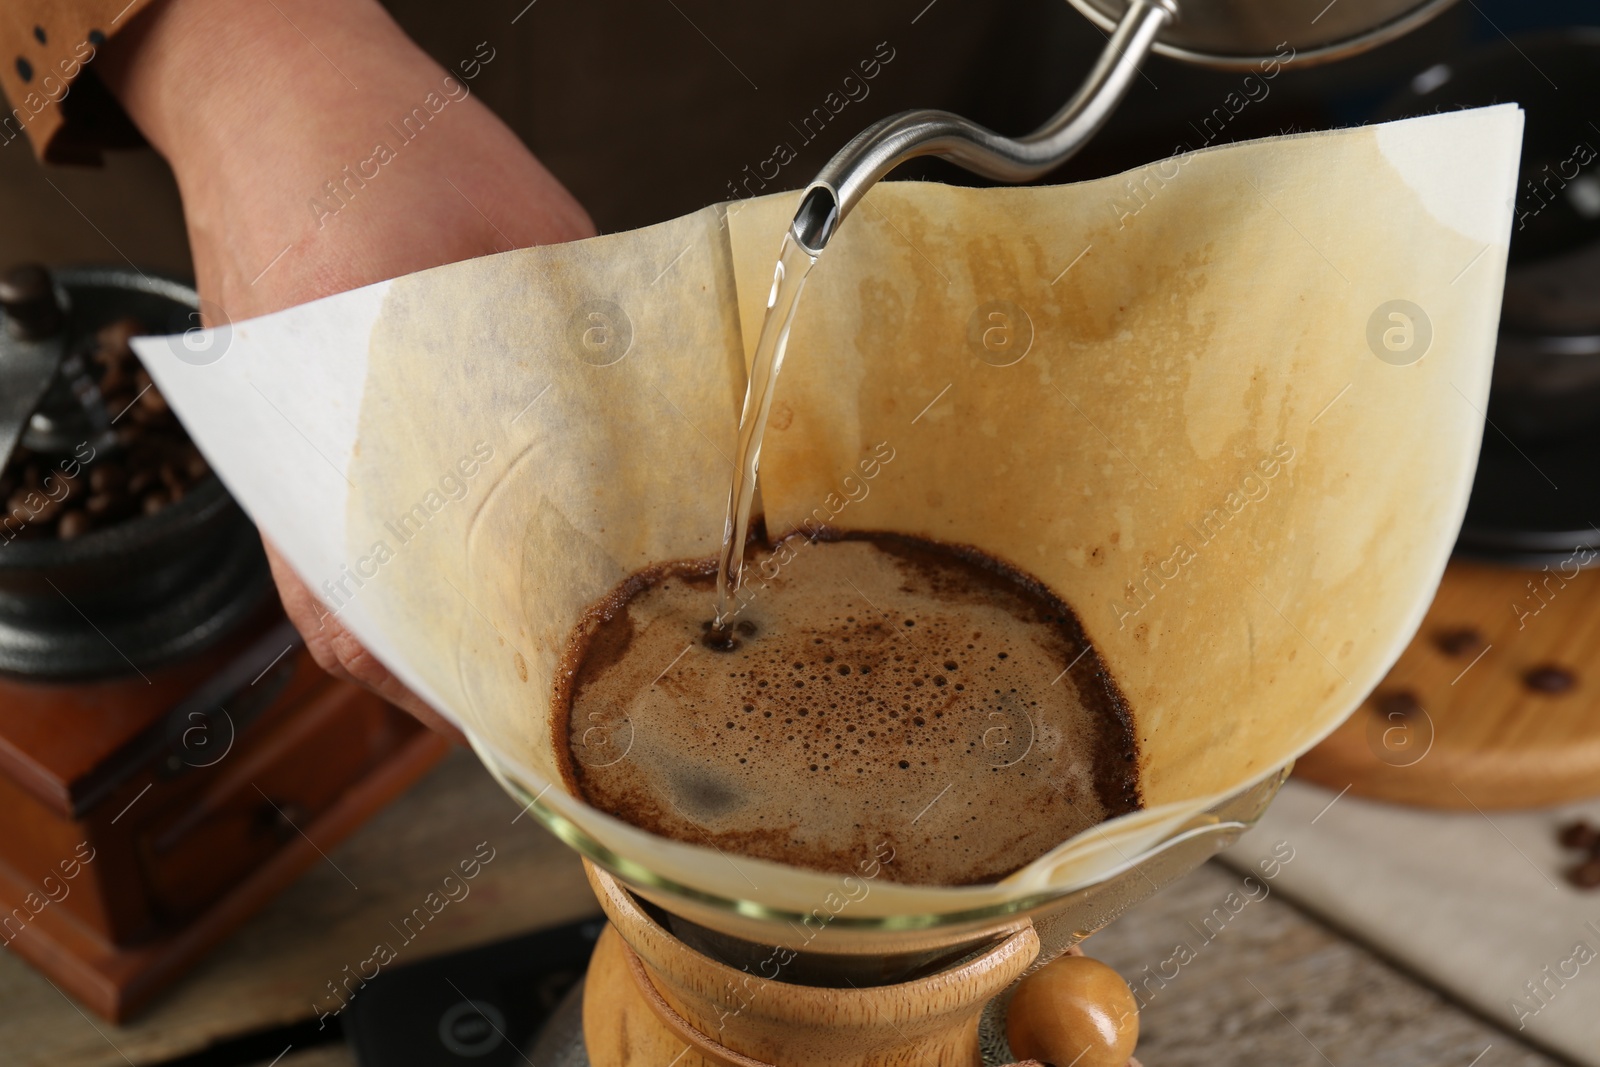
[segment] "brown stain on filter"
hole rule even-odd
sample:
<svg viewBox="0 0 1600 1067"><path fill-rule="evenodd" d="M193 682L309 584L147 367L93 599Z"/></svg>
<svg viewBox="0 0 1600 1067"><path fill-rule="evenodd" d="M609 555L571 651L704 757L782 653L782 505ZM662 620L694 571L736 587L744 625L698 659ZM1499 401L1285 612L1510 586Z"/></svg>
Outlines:
<svg viewBox="0 0 1600 1067"><path fill-rule="evenodd" d="M1438 481L1458 474L1473 436L1461 427L1471 413L1450 388L1450 365L1476 375L1478 340L1492 334L1492 297L1449 282L1484 247L1438 223L1383 156L1374 130L1227 148L1067 190L915 188L886 182L872 191L877 209L855 214L808 281L808 297L827 304L827 314L797 320L783 392L813 432L764 456L765 502L776 529L798 520L834 472L878 441L891 440L902 457L846 520L978 545L1039 575L1083 611L1083 627L1115 669L1148 741L1146 789L1151 802L1197 797L1239 782L1239 768L1286 757L1328 727L1345 681L1302 647L1356 646L1339 668L1352 677L1386 659L1394 627L1424 594L1451 494ZM1438 327L1432 352L1412 368L1383 365L1366 348L1364 328L1374 306L1399 295L1423 303ZM1033 328L1033 348L1012 367L990 366L968 342L968 322L981 305L1004 299L1025 310ZM1142 608L1125 593L1148 559L1167 561L1182 542L1194 553ZM1136 212L1119 221L1116 200L1154 170L1168 174ZM1293 452L1270 480L1257 469L1281 445ZM1213 537L1194 526L1221 508L1228 518ZM1349 383L1352 392L1313 426L1313 417ZM914 425L910 419L949 385L949 391ZM928 508L927 486L939 486L943 506ZM1215 725L1230 721L1225 748ZM1391 240L1402 223L1411 240Z"/></svg>

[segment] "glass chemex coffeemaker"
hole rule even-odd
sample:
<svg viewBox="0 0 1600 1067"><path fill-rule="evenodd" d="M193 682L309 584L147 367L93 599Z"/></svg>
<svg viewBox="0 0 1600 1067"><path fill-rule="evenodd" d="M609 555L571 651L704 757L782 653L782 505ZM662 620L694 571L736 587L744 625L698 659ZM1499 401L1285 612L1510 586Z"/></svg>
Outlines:
<svg viewBox="0 0 1600 1067"><path fill-rule="evenodd" d="M560 837L585 855L590 881L611 924L596 951L585 986L553 1020L532 1055L535 1062L620 1067L664 1063L724 1067L1009 1063L1016 1059L1119 1067L1129 1059L1137 1037L1137 1006L1119 981L1107 985L1079 956L1077 944L1139 901L1224 849L1257 820L1289 773L1289 765L1256 765L1245 781L1179 818L1151 820L1147 832L1114 839L1094 830L1079 841L1078 874L1059 878L1030 867L1011 878L1033 885L1001 892L904 889L879 882L882 856L869 856L834 882L713 861L711 873L692 878L633 839L599 836L545 802L541 774L525 778L498 757L493 742L475 735L480 754L506 787ZM1400 36L1448 6L1449 0L1283 5L1233 0L1071 0L1082 13L1110 34L1108 46L1077 94L1046 124L1025 138L1005 138L951 113L910 111L872 124L839 152L803 193L787 237L815 262L868 191L900 163L934 154L998 182L1024 182L1048 172L1081 148L1108 119L1149 51L1222 69L1250 70L1272 62L1306 65L1341 58ZM1387 637L1398 651L1418 619L1414 605ZM1430 551L1441 565L1454 533L1446 524ZM611 735L599 742L625 755L626 739ZM758 406L752 386L745 399L747 422ZM1352 688L1344 696L1351 707L1362 695Z"/></svg>
<svg viewBox="0 0 1600 1067"><path fill-rule="evenodd" d="M529 1054L533 1062L647 1067L1054 1063L1122 1067L1138 1026L1127 987L1074 947L1132 905L1228 845L1261 815L1296 757L1329 733L1383 676L1420 623L1461 525L1483 425L1522 117L1512 105L1207 149L1103 180L1053 188L972 188L877 181L905 158L934 153L990 177L1020 183L1063 161L1101 126L1149 50L1223 67L1334 59L1405 32L1444 3L1283 4L1079 1L1111 41L1080 93L1035 135L1012 141L944 112L915 111L878 122L849 143L806 190L710 207L648 228L445 265L235 325L227 358L196 368L146 342L152 374L221 475L310 587L358 571L363 581L337 609L345 626L419 696L459 724L488 768L527 811L582 855L609 921L581 991ZM741 395L761 412L760 513L776 538L825 507L829 525L968 545L1026 572L1072 607L1133 712L1144 807L1093 826L996 882L944 887L895 880L891 846L828 873L653 834L587 804L563 776L572 749L550 710L564 651L585 612L647 566L715 556L729 490L731 413ZM772 402L749 368L775 304L778 240L817 262L801 302L777 307L794 351ZM591 760L624 760L650 733L620 714L578 738ZM1031 751L1031 720L981 724L978 757L1012 765ZM419 489L458 465L470 488L419 513ZM1106 208L1129 182L1154 191L1129 223ZM882 469L862 493L838 480L870 452ZM939 796L891 797L911 824ZM396 543L396 515L423 522Z"/></svg>

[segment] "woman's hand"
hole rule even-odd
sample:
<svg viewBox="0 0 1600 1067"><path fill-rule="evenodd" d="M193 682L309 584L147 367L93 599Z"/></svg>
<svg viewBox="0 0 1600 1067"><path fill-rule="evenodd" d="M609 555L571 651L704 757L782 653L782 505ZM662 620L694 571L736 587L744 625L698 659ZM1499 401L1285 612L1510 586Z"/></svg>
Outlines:
<svg viewBox="0 0 1600 1067"><path fill-rule="evenodd" d="M182 196L203 314L209 324L244 319L425 268L514 248L579 239L595 232L586 212L498 119L471 94L473 75L502 57L491 39L448 72L425 55L373 0L162 0L104 46L95 66L145 135L173 168ZM266 548L285 608L319 664L331 673L360 683L439 729L460 736L364 649L319 602L270 544Z"/></svg>

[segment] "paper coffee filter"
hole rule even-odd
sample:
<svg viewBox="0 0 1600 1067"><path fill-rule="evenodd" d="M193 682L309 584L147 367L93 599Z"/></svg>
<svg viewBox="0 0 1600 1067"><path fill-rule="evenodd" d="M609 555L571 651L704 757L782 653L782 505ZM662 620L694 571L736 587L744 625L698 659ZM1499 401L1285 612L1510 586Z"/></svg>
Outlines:
<svg viewBox="0 0 1600 1067"><path fill-rule="evenodd" d="M794 329L760 471L769 529L778 534L812 517L842 528L895 530L978 546L1040 578L1070 603L1134 709L1147 808L1074 838L999 884L954 889L876 883L849 919L962 914L1090 884L1129 863L1219 799L1280 768L1334 727L1381 677L1422 619L1463 514L1482 427L1516 175L1522 113L1507 106L1213 149L1105 180L1054 188L969 190L917 183L880 184L846 223L811 276ZM555 669L579 614L639 566L716 552L745 372L793 194L711 208L644 230L453 264L235 325L218 360L202 366L175 340L136 342L157 380L229 487L345 625L403 680L466 730L486 763L548 826L631 882L755 915L812 912L840 878L658 838L594 810L566 792L556 771L548 708ZM894 454L866 477L861 461L883 445Z"/></svg>

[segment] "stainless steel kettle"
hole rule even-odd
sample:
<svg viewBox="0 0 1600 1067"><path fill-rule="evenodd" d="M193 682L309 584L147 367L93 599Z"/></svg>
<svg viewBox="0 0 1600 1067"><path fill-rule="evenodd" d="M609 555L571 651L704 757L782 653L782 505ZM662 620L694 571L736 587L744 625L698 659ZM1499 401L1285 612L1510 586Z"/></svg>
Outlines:
<svg viewBox="0 0 1600 1067"><path fill-rule="evenodd" d="M870 187L904 161L934 154L983 176L1006 182L1026 181L1046 173L1073 155L1106 121L1123 96L1146 55L1151 52L1220 69L1243 69L1289 57L1302 66L1356 54L1406 33L1451 5L1451 0L1069 0L1084 15L1111 34L1106 47L1077 93L1043 126L1022 138L1007 138L958 115L938 110L913 110L885 118L863 130L834 156L808 188L791 229L794 240L814 257Z"/></svg>

